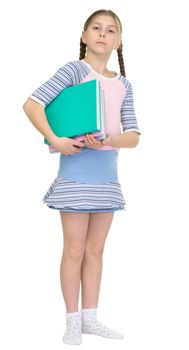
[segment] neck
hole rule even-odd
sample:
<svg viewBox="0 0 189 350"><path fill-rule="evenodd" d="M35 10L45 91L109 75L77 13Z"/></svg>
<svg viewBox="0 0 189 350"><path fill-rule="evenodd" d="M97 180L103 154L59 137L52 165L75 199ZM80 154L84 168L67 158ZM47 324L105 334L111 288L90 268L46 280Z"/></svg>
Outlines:
<svg viewBox="0 0 189 350"><path fill-rule="evenodd" d="M105 57L103 56L101 57L90 54L87 54L87 55L84 59L85 62L90 64L93 69L98 72L98 73L103 75L107 73L108 71L106 67L109 57Z"/></svg>

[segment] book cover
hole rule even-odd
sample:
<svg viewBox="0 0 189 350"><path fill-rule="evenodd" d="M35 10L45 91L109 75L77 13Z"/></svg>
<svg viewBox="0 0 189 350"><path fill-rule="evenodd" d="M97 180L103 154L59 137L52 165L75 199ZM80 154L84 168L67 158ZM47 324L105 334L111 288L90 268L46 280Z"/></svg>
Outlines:
<svg viewBox="0 0 189 350"><path fill-rule="evenodd" d="M102 132L102 105L101 96L102 92L99 80L95 80L97 79L86 82L66 88L60 92L60 93L50 104L46 106L44 110L49 124L51 128L56 135L60 137L76 137L88 133ZM44 138L44 142L49 145L48 139Z"/></svg>

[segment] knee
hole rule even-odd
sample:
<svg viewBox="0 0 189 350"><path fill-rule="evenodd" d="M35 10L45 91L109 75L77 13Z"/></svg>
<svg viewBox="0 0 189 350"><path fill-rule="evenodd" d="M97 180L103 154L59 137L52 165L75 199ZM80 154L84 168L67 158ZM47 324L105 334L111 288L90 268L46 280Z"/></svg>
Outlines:
<svg viewBox="0 0 189 350"><path fill-rule="evenodd" d="M73 261L78 262L78 263L82 261L84 253L85 247L85 245L80 242L76 243L77 242L73 242L65 245L64 250L64 254L65 256Z"/></svg>
<svg viewBox="0 0 189 350"><path fill-rule="evenodd" d="M98 241L99 242L90 242L86 243L84 254L85 258L98 258L102 257L104 249L104 244L102 242Z"/></svg>

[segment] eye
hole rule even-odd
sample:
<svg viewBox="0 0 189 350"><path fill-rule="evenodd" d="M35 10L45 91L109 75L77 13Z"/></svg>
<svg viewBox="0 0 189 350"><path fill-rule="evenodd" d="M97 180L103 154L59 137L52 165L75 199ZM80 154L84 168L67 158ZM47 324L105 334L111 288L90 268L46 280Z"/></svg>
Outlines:
<svg viewBox="0 0 189 350"><path fill-rule="evenodd" d="M97 26L93 27L93 29L100 29L98 28L100 27ZM110 30L109 31L109 32L114 33L116 33L114 31Z"/></svg>

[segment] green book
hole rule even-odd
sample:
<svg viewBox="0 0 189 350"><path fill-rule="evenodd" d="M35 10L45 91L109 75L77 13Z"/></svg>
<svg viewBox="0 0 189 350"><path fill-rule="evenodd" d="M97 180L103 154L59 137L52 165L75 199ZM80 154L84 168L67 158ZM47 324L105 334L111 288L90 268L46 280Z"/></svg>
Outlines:
<svg viewBox="0 0 189 350"><path fill-rule="evenodd" d="M49 124L52 130L56 136L61 137L69 137L71 138L78 137L84 134L91 133L101 132L103 128L102 121L104 118L103 111L106 109L101 107L103 102L102 95L103 91L100 85L100 81L95 79L76 85L63 89L50 104L46 106L44 110ZM44 137L44 143L49 144L48 140Z"/></svg>

